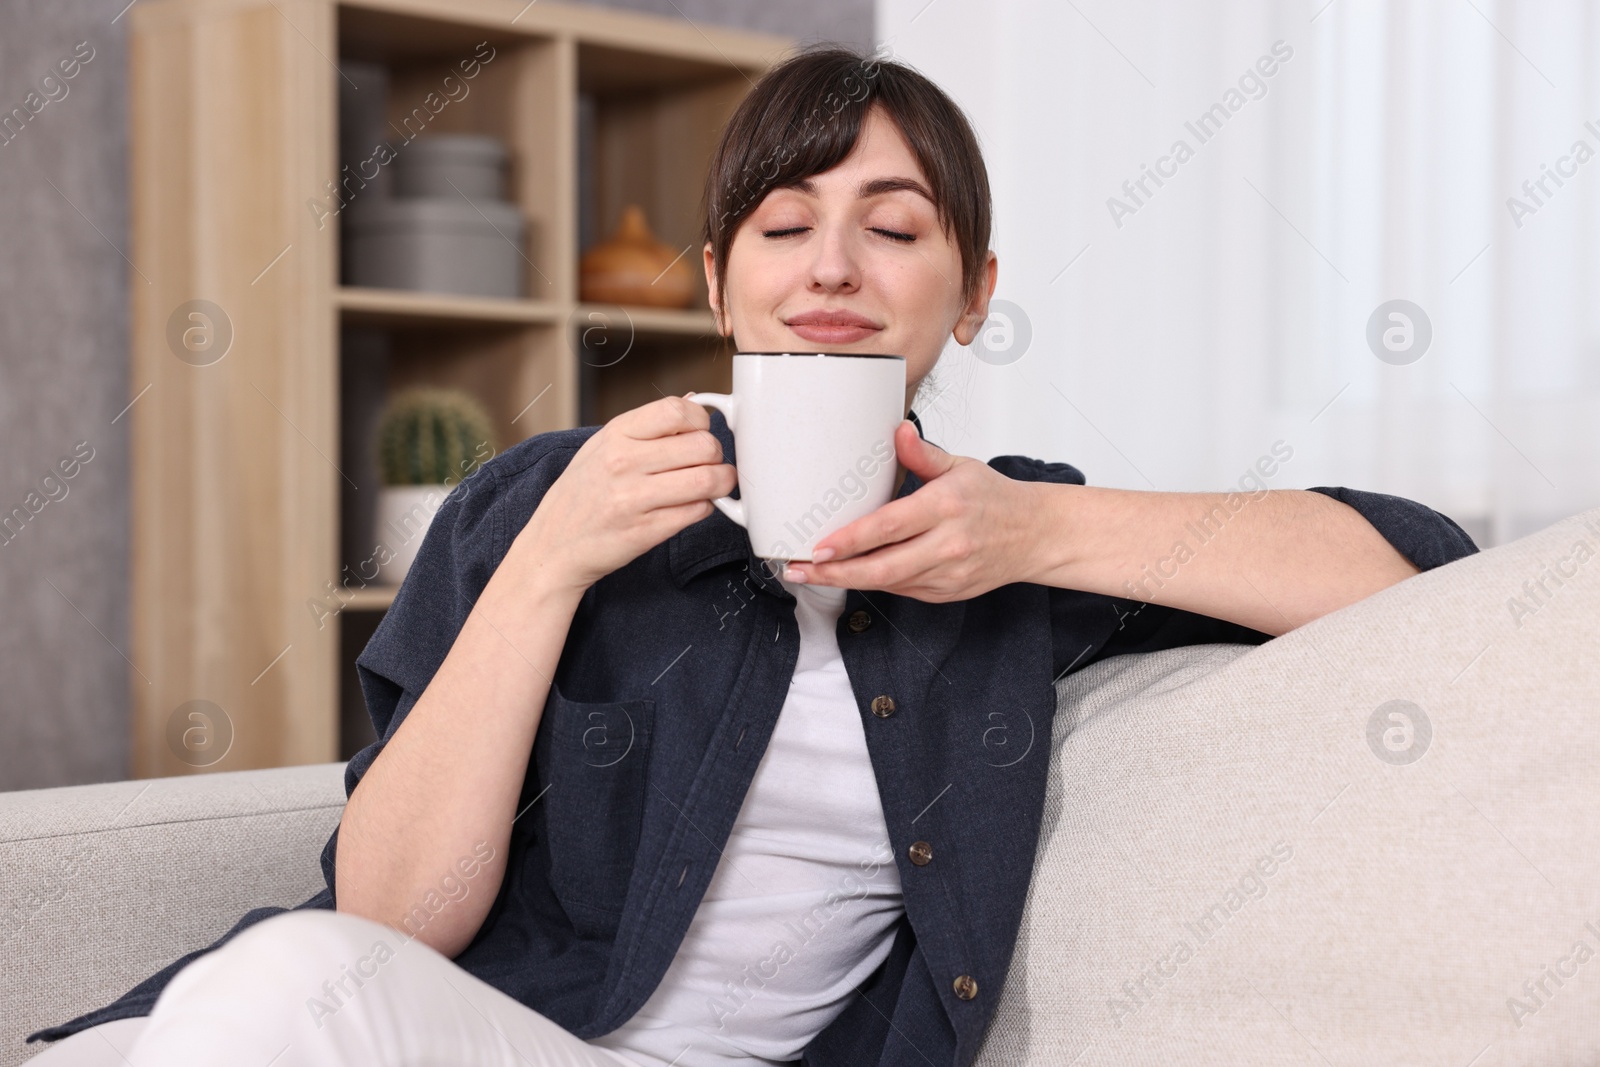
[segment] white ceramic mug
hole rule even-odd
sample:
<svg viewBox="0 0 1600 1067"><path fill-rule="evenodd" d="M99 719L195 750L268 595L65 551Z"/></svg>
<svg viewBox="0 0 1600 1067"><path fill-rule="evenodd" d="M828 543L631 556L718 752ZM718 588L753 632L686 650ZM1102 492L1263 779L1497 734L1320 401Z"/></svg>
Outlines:
<svg viewBox="0 0 1600 1067"><path fill-rule="evenodd" d="M906 364L902 356L848 353L738 353L733 355L733 393L694 393L687 399L722 411L734 436L740 499L717 498L714 506L747 530L755 555L767 559L810 561L816 541L892 500L898 466L893 434L905 416Z"/></svg>

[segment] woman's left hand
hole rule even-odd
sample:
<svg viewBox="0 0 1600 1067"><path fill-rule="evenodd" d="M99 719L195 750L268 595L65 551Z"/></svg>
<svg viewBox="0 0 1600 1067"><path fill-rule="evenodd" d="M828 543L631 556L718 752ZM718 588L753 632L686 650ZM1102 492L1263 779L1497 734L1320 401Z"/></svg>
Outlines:
<svg viewBox="0 0 1600 1067"><path fill-rule="evenodd" d="M1007 477L980 460L950 454L924 440L910 421L904 419L894 434L898 461L925 482L918 489L827 535L814 546L819 562L791 561L784 573L785 580L866 590L882 590L930 602L968 599L1014 581L1027 580L1039 542L1033 524L1040 509L1029 491L1038 487Z"/></svg>

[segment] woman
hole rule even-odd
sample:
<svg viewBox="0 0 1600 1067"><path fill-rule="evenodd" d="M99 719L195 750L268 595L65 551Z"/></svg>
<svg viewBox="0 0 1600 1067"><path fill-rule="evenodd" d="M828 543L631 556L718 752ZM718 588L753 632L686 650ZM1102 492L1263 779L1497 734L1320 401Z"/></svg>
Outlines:
<svg viewBox="0 0 1600 1067"><path fill-rule="evenodd" d="M1259 642L1476 548L1452 521L1411 501L1344 489L1177 495L1090 489L1073 467L1010 455L979 463L925 442L911 403L949 337L968 345L984 322L997 276L982 155L959 108L910 68L824 47L793 57L760 80L727 127L707 178L704 266L720 329L742 350L864 351L904 355L909 375L895 499L820 543L835 553L773 573L711 501L737 485L726 420L683 397L663 397L597 426L540 434L494 459L446 500L394 605L357 664L379 739L349 762L344 819L322 856L329 888L292 911L254 910L216 944L180 959L113 1004L47 1032L52 1039L95 1026L40 1057L46 1067L105 1062L145 1064L766 1064L966 1064L976 1055L1006 974L1032 870L1046 778L1055 679L1105 656L1204 641ZM1183 556L1173 548L1196 520L1216 535Z"/></svg>

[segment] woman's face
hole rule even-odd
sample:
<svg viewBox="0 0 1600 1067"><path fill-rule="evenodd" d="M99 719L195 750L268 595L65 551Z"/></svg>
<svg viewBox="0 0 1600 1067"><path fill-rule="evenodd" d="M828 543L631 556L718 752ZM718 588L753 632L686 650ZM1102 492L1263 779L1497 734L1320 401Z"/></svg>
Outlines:
<svg viewBox="0 0 1600 1067"><path fill-rule="evenodd" d="M728 256L728 291L723 302L717 291L711 245L703 250L712 307L724 304L723 336L732 335L739 351L871 352L902 355L907 361L906 409L950 337L968 345L985 320L998 269L993 251L986 253L985 282L972 304L962 302L962 264L959 250L940 227L928 181L896 124L879 105L869 109L852 152L835 167L790 186L772 189L735 232Z"/></svg>

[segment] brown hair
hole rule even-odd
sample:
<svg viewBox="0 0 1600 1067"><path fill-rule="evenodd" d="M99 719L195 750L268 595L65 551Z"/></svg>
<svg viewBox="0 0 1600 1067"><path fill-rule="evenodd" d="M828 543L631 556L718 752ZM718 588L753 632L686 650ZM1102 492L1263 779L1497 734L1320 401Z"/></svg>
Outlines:
<svg viewBox="0 0 1600 1067"><path fill-rule="evenodd" d="M880 104L898 126L929 182L941 226L961 253L964 305L979 293L990 235L991 201L986 168L976 136L962 110L933 81L907 65L829 43L806 48L768 71L745 97L726 126L713 155L704 190L704 241L711 246L718 291L726 294L728 255L735 231L771 190L831 169L852 151L870 106Z"/></svg>

